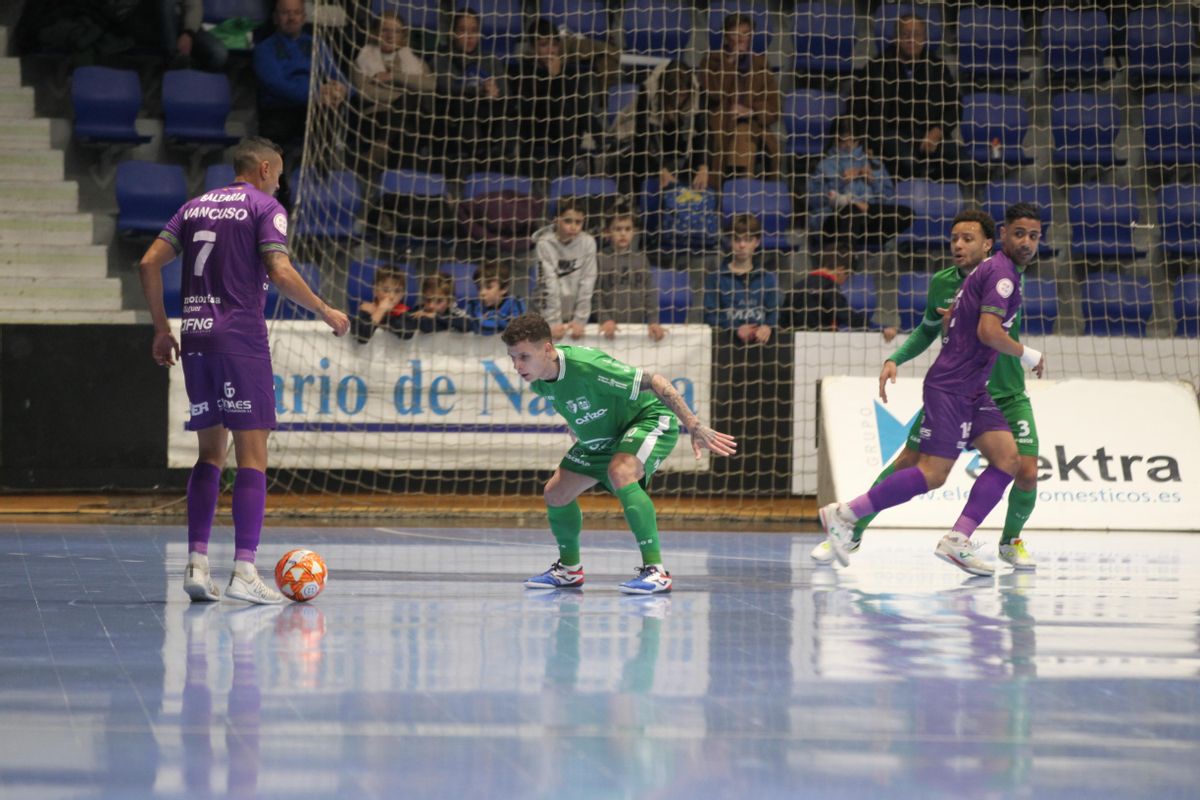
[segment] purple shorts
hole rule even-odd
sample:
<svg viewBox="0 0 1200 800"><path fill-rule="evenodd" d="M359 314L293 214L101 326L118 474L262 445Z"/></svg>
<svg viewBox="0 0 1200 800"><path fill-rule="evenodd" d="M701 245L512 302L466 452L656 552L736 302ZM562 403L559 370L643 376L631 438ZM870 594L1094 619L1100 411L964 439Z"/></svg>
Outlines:
<svg viewBox="0 0 1200 800"><path fill-rule="evenodd" d="M1011 431L1007 420L986 391L976 398L965 397L925 386L923 390L924 416L920 430L920 453L954 460L977 436L990 431Z"/></svg>
<svg viewBox="0 0 1200 800"><path fill-rule="evenodd" d="M190 404L190 418L184 428L196 432L219 424L230 430L270 430L276 428L275 399L273 373L270 360L217 353L186 353L182 360L185 384Z"/></svg>

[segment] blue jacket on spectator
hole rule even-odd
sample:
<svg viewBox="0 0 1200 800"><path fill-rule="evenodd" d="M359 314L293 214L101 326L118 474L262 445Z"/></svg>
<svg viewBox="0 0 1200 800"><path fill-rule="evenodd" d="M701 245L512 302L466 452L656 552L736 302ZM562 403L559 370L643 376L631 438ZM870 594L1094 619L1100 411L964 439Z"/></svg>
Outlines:
<svg viewBox="0 0 1200 800"><path fill-rule="evenodd" d="M895 194L895 187L891 177L881 162L868 156L862 146L856 145L849 152L836 144L821 160L809 180L808 205L809 214L808 223L809 230L820 231L825 220L837 207L828 198L828 192L846 196L847 200L872 204L892 199ZM847 181L843 176L848 169L860 169L865 167L870 170L871 178L858 177Z"/></svg>
<svg viewBox="0 0 1200 800"><path fill-rule="evenodd" d="M506 296L499 306L488 307L483 305L482 300L476 297L467 300L464 309L468 318L468 324L470 331L483 335L492 335L502 332L512 320L525 313L526 309L525 303L521 298Z"/></svg>
<svg viewBox="0 0 1200 800"><path fill-rule="evenodd" d="M277 31L255 46L253 52L254 68L258 81L259 103L263 108L306 106L308 102L310 75L313 68L313 37L307 30L294 39ZM319 62L318 86L328 79L347 83L327 51L321 46Z"/></svg>
<svg viewBox="0 0 1200 800"><path fill-rule="evenodd" d="M716 328L735 329L744 324L766 325L774 329L777 325L780 302L777 275L764 270L756 259L753 270L742 275L734 274L730 269L730 260L725 260L717 272L711 273L705 278L705 323Z"/></svg>

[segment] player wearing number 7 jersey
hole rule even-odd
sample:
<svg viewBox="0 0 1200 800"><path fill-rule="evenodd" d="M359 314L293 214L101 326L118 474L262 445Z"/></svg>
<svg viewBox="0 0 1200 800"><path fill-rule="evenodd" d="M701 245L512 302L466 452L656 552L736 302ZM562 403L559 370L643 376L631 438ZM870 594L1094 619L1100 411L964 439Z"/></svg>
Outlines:
<svg viewBox="0 0 1200 800"><path fill-rule="evenodd" d="M288 216L274 197L283 167L281 149L268 139L254 137L241 141L234 150L235 182L208 192L182 205L140 260L140 277L155 328L151 355L160 365L171 366L182 352L184 379L191 407L188 429L198 433L199 457L189 479L187 493L189 556L183 587L194 601L216 601L220 596L209 570L207 551L219 493L219 480L232 430L238 468L232 492L236 558L226 596L254 603L282 603L282 596L260 579L254 565L265 509L268 432L276 426L273 379L264 310L268 280L274 282L285 296L319 315L340 337L349 329L348 317L316 296L290 263L287 244ZM181 342L176 341L170 329L163 301L162 268L178 255L182 256L182 301Z"/></svg>
<svg viewBox="0 0 1200 800"><path fill-rule="evenodd" d="M920 431L920 456L916 465L895 472L849 503L833 503L820 509L820 517L835 559L845 566L853 546L853 525L860 519L909 500L944 483L959 453L971 444L988 459L988 466L976 479L962 513L935 550L937 556L976 576L995 573L969 537L998 502L1019 468L1017 445L1008 423L987 391L988 378L998 354L1017 356L1023 367L1030 368L1040 377L1045 369L1043 355L1007 335L1021 307L1020 272L1035 256L1042 229L1037 207L1022 202L1007 209L1001 237L1001 250L981 264L968 276L957 294L943 329L942 348L924 380L924 419Z"/></svg>

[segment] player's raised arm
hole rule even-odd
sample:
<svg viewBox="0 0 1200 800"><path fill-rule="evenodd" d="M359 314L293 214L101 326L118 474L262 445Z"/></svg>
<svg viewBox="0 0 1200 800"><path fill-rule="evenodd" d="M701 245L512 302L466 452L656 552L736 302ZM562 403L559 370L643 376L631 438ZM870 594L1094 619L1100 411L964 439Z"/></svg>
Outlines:
<svg viewBox="0 0 1200 800"><path fill-rule="evenodd" d="M689 431L692 439L692 448L696 458L700 458L702 448L706 448L718 455L732 455L736 453L736 441L732 436L716 431L704 424L700 420L690 409L668 379L658 373L643 375L641 390L653 392L676 416Z"/></svg>
<svg viewBox="0 0 1200 800"><path fill-rule="evenodd" d="M346 314L329 306L316 295L293 267L288 256L281 252L268 252L263 257L269 277L279 288L282 294L307 309L320 315L325 323L330 326L337 337L346 333L349 327L349 320Z"/></svg>
<svg viewBox="0 0 1200 800"><path fill-rule="evenodd" d="M173 365L180 352L179 343L171 332L164 304L162 270L176 255L174 248L163 239L156 239L150 246L139 263L140 278L143 290L152 319L155 333L152 348L152 355L156 363L165 366Z"/></svg>

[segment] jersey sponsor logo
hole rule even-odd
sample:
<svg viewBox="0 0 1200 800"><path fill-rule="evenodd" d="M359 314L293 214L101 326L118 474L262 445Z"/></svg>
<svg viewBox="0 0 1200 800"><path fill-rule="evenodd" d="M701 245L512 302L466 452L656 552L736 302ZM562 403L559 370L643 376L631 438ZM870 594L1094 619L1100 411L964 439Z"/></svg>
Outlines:
<svg viewBox="0 0 1200 800"><path fill-rule="evenodd" d="M608 408L603 408L591 411L575 419L574 421L576 425L585 425L600 419L604 417L608 412Z"/></svg>
<svg viewBox="0 0 1200 800"><path fill-rule="evenodd" d="M580 440L580 444L591 451L599 451L610 447L613 441L613 437L600 437L600 438Z"/></svg>
<svg viewBox="0 0 1200 800"><path fill-rule="evenodd" d="M1008 278L1001 278L996 285L996 292L1002 297L1007 299L1013 294L1014 288L1013 282Z"/></svg>
<svg viewBox="0 0 1200 800"><path fill-rule="evenodd" d="M209 295L194 295L192 296L188 296L183 299L183 303L188 305L197 304L205 304L220 305L222 301L220 297Z"/></svg>
<svg viewBox="0 0 1200 800"><path fill-rule="evenodd" d="M203 202L244 202L247 198L247 193L241 192L225 193L227 192L214 191L203 195L198 199Z"/></svg>
<svg viewBox="0 0 1200 800"><path fill-rule="evenodd" d="M621 382L603 375L598 375L597 380L598 382L621 390L626 390L630 388L628 383Z"/></svg>
<svg viewBox="0 0 1200 800"><path fill-rule="evenodd" d="M226 208L203 206L197 206L184 211L184 219L189 220L197 218L203 218L213 221L230 220L245 221L248 217L248 212L245 208L237 207L224 207Z"/></svg>
<svg viewBox="0 0 1200 800"><path fill-rule="evenodd" d="M219 409L228 413L247 413L252 411L252 401L248 400L230 400L219 398L217 404Z"/></svg>
<svg viewBox="0 0 1200 800"><path fill-rule="evenodd" d="M568 451L564 457L568 460L576 464L583 466L589 466L589 464L586 460L579 457Z"/></svg>
<svg viewBox="0 0 1200 800"><path fill-rule="evenodd" d="M223 390L224 394L226 398L231 398L235 396L236 390L229 381L224 383Z"/></svg>
<svg viewBox="0 0 1200 800"><path fill-rule="evenodd" d="M195 417L208 412L210 409L208 402L203 402L196 404L192 404L190 408L190 416Z"/></svg>
<svg viewBox="0 0 1200 800"><path fill-rule="evenodd" d="M277 213L272 220L274 227L278 230L280 234L286 236L287 234L288 223L286 215L283 213Z"/></svg>
<svg viewBox="0 0 1200 800"><path fill-rule="evenodd" d="M183 320L181 326L181 333L186 333L190 331L205 331L213 329L214 321L210 316L206 318L188 318Z"/></svg>
<svg viewBox="0 0 1200 800"><path fill-rule="evenodd" d="M571 414L575 414L582 410L586 412L590 410L591 406L590 401L584 397L580 397L573 400L567 400L565 403Z"/></svg>

